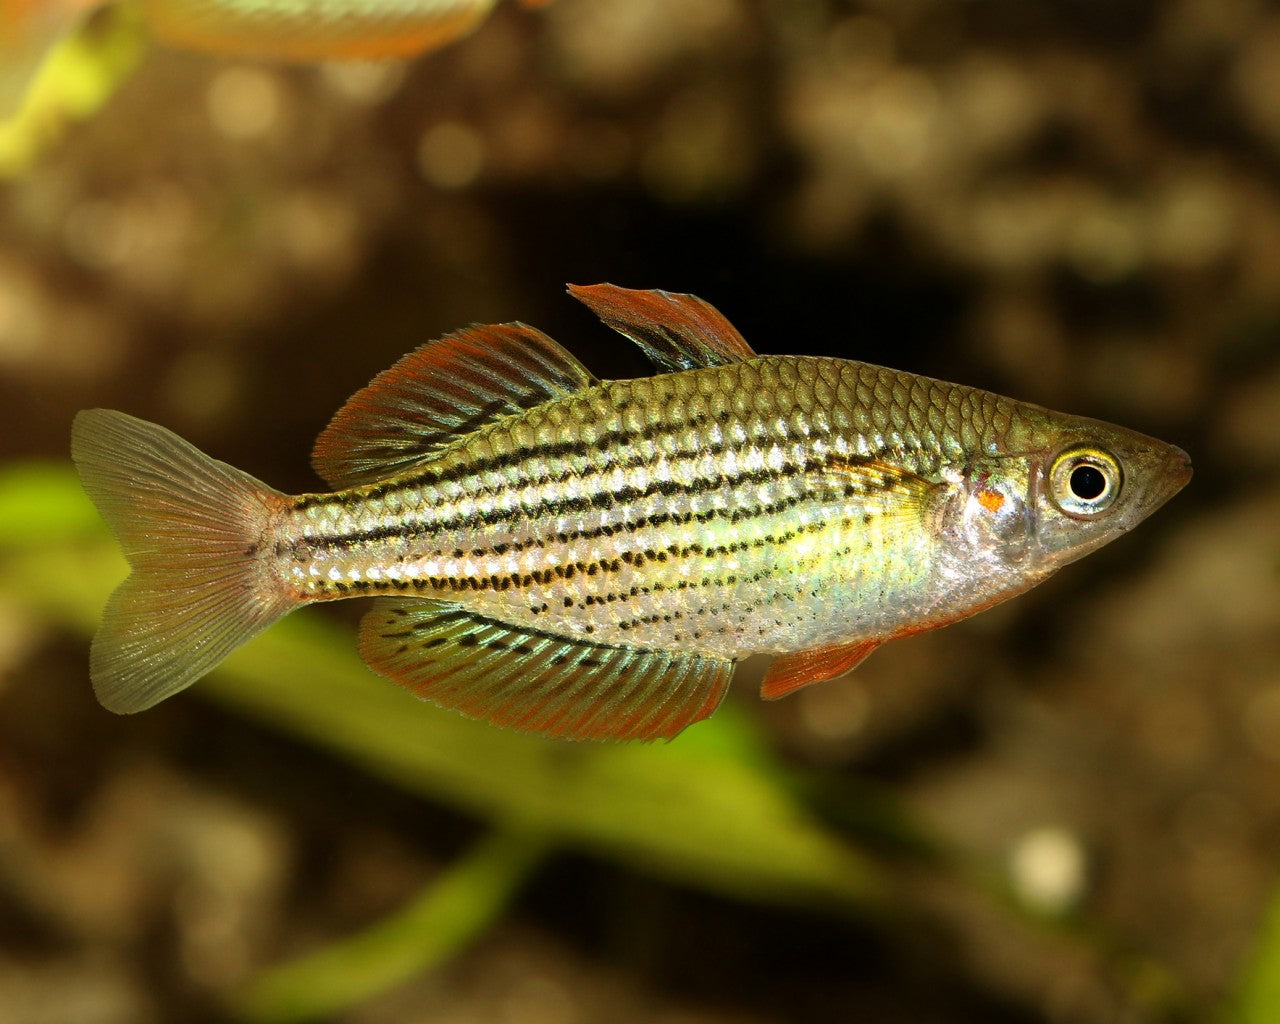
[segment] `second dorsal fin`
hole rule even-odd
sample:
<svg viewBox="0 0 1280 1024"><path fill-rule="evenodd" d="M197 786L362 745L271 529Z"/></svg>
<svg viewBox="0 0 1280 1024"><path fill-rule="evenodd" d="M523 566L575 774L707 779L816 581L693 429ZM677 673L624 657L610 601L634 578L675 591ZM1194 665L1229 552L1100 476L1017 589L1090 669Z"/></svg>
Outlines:
<svg viewBox="0 0 1280 1024"><path fill-rule="evenodd" d="M599 284L590 286L568 285L569 292L595 312L604 323L637 343L657 366L665 370L675 371L728 364L754 358L756 354L732 324L713 306L695 296L662 291L625 289L611 284Z"/></svg>
<svg viewBox="0 0 1280 1024"><path fill-rule="evenodd" d="M317 439L312 458L314 468L332 487L339 488L380 481L416 468L439 449L495 419L568 395L597 382L587 369L550 337L524 324L471 326L424 345L407 355L350 398Z"/></svg>

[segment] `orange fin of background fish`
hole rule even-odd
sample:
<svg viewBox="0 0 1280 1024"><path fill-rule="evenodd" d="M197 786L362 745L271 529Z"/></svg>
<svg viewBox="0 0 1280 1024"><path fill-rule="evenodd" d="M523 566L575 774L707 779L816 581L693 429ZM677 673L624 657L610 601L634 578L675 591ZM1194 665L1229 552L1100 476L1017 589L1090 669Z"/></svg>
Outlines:
<svg viewBox="0 0 1280 1024"><path fill-rule="evenodd" d="M464 610L456 605L431 600L379 598L360 624L359 653L371 668L417 695L472 717L525 732L567 739L616 740L671 739L687 726L710 715L722 701L734 667L730 660L705 656L596 645L556 634L527 631Z"/></svg>
<svg viewBox="0 0 1280 1024"><path fill-rule="evenodd" d="M439 0L414 4L369 2L362 5L318 2L308 5L268 0L143 0L143 8L155 37L168 45L210 52L288 60L367 59L410 57L451 43L475 29L494 6L494 0Z"/></svg>
<svg viewBox="0 0 1280 1024"><path fill-rule="evenodd" d="M332 487L342 488L376 481L414 469L434 455L437 450L493 420L565 396L597 382L587 369L549 336L521 323L469 327L422 346L405 356L347 401L320 435L313 450L312 465Z"/></svg>
<svg viewBox="0 0 1280 1024"><path fill-rule="evenodd" d="M762 681L761 696L772 701L808 685L840 677L850 672L881 644L881 640L860 640L848 643L832 645L810 650L779 655L774 660Z"/></svg>
<svg viewBox="0 0 1280 1024"><path fill-rule="evenodd" d="M625 289L611 284L588 286L568 285L570 294L585 304L607 325L637 343L651 360L661 369L673 371L722 365L754 358L756 354L732 324L713 306L695 296L662 291Z"/></svg>
<svg viewBox="0 0 1280 1024"><path fill-rule="evenodd" d="M164 428L115 411L96 409L79 412L72 429L72 456L86 491L114 531L131 565L131 573L110 597L91 649L90 670L97 698L110 711L127 714L145 709L195 682L235 649L292 609L294 601L279 591L266 567L263 537L287 498L241 471L213 459Z"/></svg>

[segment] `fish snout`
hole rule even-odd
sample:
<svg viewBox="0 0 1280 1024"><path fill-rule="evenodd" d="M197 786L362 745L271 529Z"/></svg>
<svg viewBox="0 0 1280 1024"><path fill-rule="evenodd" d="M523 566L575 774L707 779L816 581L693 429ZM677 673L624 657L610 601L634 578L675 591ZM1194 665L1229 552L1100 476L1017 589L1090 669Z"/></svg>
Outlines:
<svg viewBox="0 0 1280 1024"><path fill-rule="evenodd" d="M1171 446L1171 450L1166 461L1166 471L1167 477L1173 489L1172 493L1182 489L1191 479L1193 475L1193 468L1189 454L1177 446Z"/></svg>

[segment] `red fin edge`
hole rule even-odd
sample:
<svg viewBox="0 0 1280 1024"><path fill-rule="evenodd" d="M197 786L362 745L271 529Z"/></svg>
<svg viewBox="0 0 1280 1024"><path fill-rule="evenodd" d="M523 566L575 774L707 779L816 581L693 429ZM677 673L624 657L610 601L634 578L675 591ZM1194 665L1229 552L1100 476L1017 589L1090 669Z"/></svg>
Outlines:
<svg viewBox="0 0 1280 1024"><path fill-rule="evenodd" d="M416 468L443 446L501 416L515 413L592 385L596 380L576 359L545 334L520 323L471 326L432 341L407 354L353 396L337 412L314 445L312 465L330 485L340 488L376 481Z"/></svg>
<svg viewBox="0 0 1280 1024"><path fill-rule="evenodd" d="M630 289L604 283L589 286L569 285L568 290L572 296L587 305L605 324L639 344L649 357L662 368L676 370L727 364L752 359L756 354L737 330L715 307L696 296L655 290Z"/></svg>
<svg viewBox="0 0 1280 1024"><path fill-rule="evenodd" d="M775 700L808 685L840 677L851 671L881 644L881 639L857 641L778 655L770 666L761 685L761 694L764 699Z"/></svg>

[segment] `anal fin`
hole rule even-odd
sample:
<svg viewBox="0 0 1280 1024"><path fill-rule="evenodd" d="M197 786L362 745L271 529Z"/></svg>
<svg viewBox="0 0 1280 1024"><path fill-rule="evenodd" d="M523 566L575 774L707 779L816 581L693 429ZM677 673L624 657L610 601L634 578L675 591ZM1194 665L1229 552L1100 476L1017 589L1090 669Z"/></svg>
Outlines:
<svg viewBox="0 0 1280 1024"><path fill-rule="evenodd" d="M570 739L647 740L672 738L688 725L710 715L721 702L732 675L731 660L698 655L600 645L547 632L526 630L436 600L380 598L361 621L359 645L362 657L371 668L417 695L468 716L524 732Z"/></svg>
<svg viewBox="0 0 1280 1024"><path fill-rule="evenodd" d="M850 672L882 643L878 638L831 645L803 651L782 654L776 657L767 671L761 686L761 696L772 701L808 685L837 678Z"/></svg>

